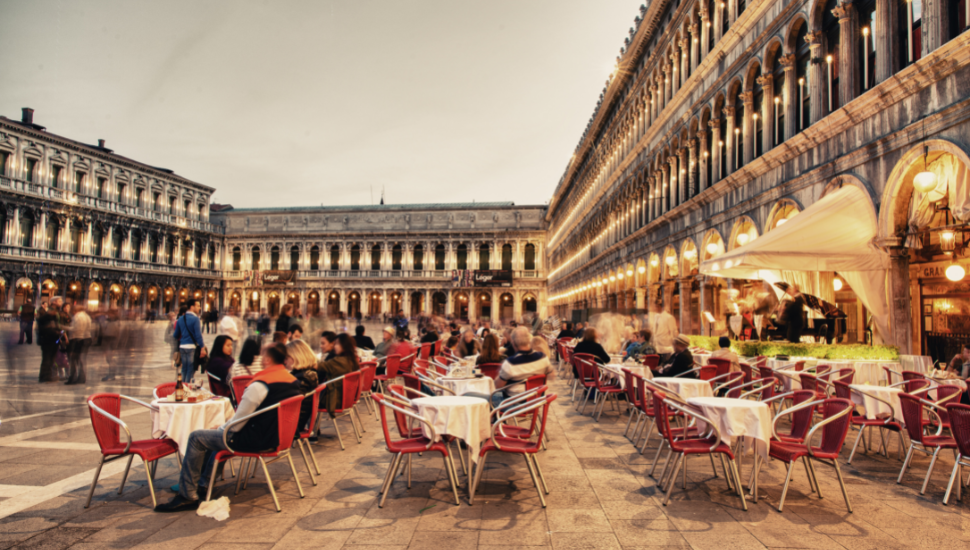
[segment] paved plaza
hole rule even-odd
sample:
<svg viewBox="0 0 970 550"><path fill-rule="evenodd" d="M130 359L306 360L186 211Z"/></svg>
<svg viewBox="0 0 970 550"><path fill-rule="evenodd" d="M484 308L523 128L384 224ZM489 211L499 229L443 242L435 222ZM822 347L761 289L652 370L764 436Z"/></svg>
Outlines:
<svg viewBox="0 0 970 550"><path fill-rule="evenodd" d="M409 549L594 548L670 547L721 550L737 548L960 548L970 543L970 499L944 507L941 502L953 458L941 458L925 496L917 494L929 460L919 457L902 485L894 483L901 463L895 457L863 455L844 468L855 513L847 513L833 472L822 465L817 469L824 499L809 495L803 470L796 471L783 514L776 510L785 471L776 461L762 473L761 488L768 498L741 511L737 497L727 490L723 477L713 478L707 459L691 459L686 493L677 485L669 506L663 507L655 481L648 475L657 437L642 457L622 434L627 419L608 408L599 423L574 411L565 382L553 384L560 397L551 410L549 450L538 456L549 486L548 507L543 509L520 456L491 456L476 503L469 507L462 474L461 505L455 507L439 457L416 457L411 490L402 477L396 480L383 510L377 506L377 492L390 461L376 417L362 412L367 431L361 445L354 442L346 419L343 423L347 451L341 451L328 426L315 450L323 474L312 487L298 454L296 463L307 496L301 500L285 462L270 466L284 510L277 514L261 473L237 496L232 495L234 479L219 483L216 492L231 499L231 519L222 522L188 513L170 515L153 513L144 471L136 458L124 494L117 495L123 462L106 465L90 509L82 507L99 455L84 403L86 394L110 390L149 400L154 385L171 379L161 324L146 328L148 352L128 358L139 366L113 381L100 382L107 367L102 351L92 347L87 387L36 383L37 346L8 346L3 368L0 437L0 548L226 548ZM156 488L162 502L173 496L167 488L176 482L176 463L169 457L159 464ZM149 437L149 414L127 406L122 414L136 438ZM12 325L3 325L4 342L14 335ZM746 478L750 459L741 468Z"/></svg>

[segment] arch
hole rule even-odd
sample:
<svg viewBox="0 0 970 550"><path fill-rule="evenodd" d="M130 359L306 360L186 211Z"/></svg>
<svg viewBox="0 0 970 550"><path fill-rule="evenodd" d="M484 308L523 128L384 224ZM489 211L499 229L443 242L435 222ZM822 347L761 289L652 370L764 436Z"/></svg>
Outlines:
<svg viewBox="0 0 970 550"><path fill-rule="evenodd" d="M370 255L370 269L378 272L381 268L381 259L382 249L380 244L375 244L371 246Z"/></svg>
<svg viewBox="0 0 970 550"><path fill-rule="evenodd" d="M487 319L492 317L493 297L491 291L479 291L475 296L475 305L479 314L478 317Z"/></svg>
<svg viewBox="0 0 970 550"><path fill-rule="evenodd" d="M725 244L723 238L717 229L710 229L704 234L700 253L703 260L706 260L714 258L724 253L725 249Z"/></svg>
<svg viewBox="0 0 970 550"><path fill-rule="evenodd" d="M808 21L803 13L798 13L791 18L787 26L784 40L785 50L785 54L793 54L802 46L798 42L798 38L801 33L802 26L808 27Z"/></svg>
<svg viewBox="0 0 970 550"><path fill-rule="evenodd" d="M362 313L361 304L362 300L361 293L356 290L351 290L347 296L347 311L346 311L348 318L354 319L358 313Z"/></svg>
<svg viewBox="0 0 970 550"><path fill-rule="evenodd" d="M648 271L647 283L654 283L659 282L662 273L661 260L659 254L654 252L649 255L647 273Z"/></svg>
<svg viewBox="0 0 970 550"><path fill-rule="evenodd" d="M341 295L339 290L332 290L327 293L327 304L326 311L329 316L337 316L340 312L340 297Z"/></svg>
<svg viewBox="0 0 970 550"><path fill-rule="evenodd" d="M762 54L763 64L762 71L765 73L772 73L777 68L776 66L778 57L783 54L783 43L781 37L777 36L773 36L765 46Z"/></svg>
<svg viewBox="0 0 970 550"><path fill-rule="evenodd" d="M294 244L290 248L290 253L289 270L294 271L299 270L300 248L299 246Z"/></svg>
<svg viewBox="0 0 970 550"><path fill-rule="evenodd" d="M469 307L469 299L467 291L458 291L453 296L453 315L458 319L468 319Z"/></svg>
<svg viewBox="0 0 970 550"><path fill-rule="evenodd" d="M676 249L672 246L668 245L664 252L662 265L663 271L663 280L678 278L680 271L678 263L678 255Z"/></svg>
<svg viewBox="0 0 970 550"><path fill-rule="evenodd" d="M737 220L732 228L731 235L728 244L728 250L732 250L740 246L742 246L754 240L759 236L756 223L750 216L744 215Z"/></svg>
<svg viewBox="0 0 970 550"><path fill-rule="evenodd" d="M530 292L526 292L522 297L521 310L523 313L523 315L528 314L534 315L538 313L538 300L534 293Z"/></svg>
<svg viewBox="0 0 970 550"><path fill-rule="evenodd" d="M800 213L802 209L795 200L788 198L784 198L775 203L772 207L767 217L763 232L766 233L779 226L785 223L790 219Z"/></svg>
<svg viewBox="0 0 970 550"><path fill-rule="evenodd" d="M970 168L970 158L960 146L947 140L933 139L912 147L901 156L890 173L881 199L878 217L878 234L880 239L901 238L908 230L908 211L914 194L913 178L923 167L924 149L927 163L931 164L945 153L952 155L966 167Z"/></svg>
<svg viewBox="0 0 970 550"><path fill-rule="evenodd" d="M695 274L699 265L699 256L696 244L692 238L687 238L682 242L680 255L681 259L681 276Z"/></svg>
<svg viewBox="0 0 970 550"><path fill-rule="evenodd" d="M641 257L636 260L635 275L635 286L640 287L644 286L647 282L647 263L645 259Z"/></svg>

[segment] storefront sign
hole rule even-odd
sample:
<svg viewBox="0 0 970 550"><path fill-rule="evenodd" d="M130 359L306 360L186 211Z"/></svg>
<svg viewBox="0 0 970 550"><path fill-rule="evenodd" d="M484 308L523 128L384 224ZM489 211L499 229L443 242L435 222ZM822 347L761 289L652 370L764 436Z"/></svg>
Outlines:
<svg viewBox="0 0 970 550"><path fill-rule="evenodd" d="M918 279L946 279L946 268L953 264L948 261L938 261L936 262L930 262L917 265L918 269ZM970 272L970 264L962 262L956 262L962 265L966 269Z"/></svg>
<svg viewBox="0 0 970 550"><path fill-rule="evenodd" d="M262 285L285 285L292 286L296 281L296 271L288 270L269 270L260 272L260 280Z"/></svg>
<svg viewBox="0 0 970 550"><path fill-rule="evenodd" d="M513 282L512 271L508 270L477 270L473 272L473 286L478 287L511 287Z"/></svg>

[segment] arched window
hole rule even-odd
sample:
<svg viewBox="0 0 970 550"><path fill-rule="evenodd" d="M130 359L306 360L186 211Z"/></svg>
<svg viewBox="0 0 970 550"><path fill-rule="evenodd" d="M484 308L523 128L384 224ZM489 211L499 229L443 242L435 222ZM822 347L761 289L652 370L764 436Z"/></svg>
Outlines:
<svg viewBox="0 0 970 550"><path fill-rule="evenodd" d="M910 65L921 58L922 31L921 26L922 0L896 0L897 8L898 36L894 38L901 47L898 48L900 58L897 65L900 70Z"/></svg>
<svg viewBox="0 0 970 550"><path fill-rule="evenodd" d="M489 246L486 244L481 244L479 251L479 270L486 270L490 269L490 255Z"/></svg>
<svg viewBox="0 0 970 550"><path fill-rule="evenodd" d="M320 247L315 245L311 248L310 253L310 270L316 271L320 269Z"/></svg>
<svg viewBox="0 0 970 550"><path fill-rule="evenodd" d="M260 248L258 247L252 247L251 260L252 260L251 267L252 270L260 270L261 266L260 259L261 261Z"/></svg>
<svg viewBox="0 0 970 550"><path fill-rule="evenodd" d="M398 271L402 269L402 247L400 244L396 244L392 249L392 270Z"/></svg>
<svg viewBox="0 0 970 550"><path fill-rule="evenodd" d="M280 270L280 248L277 246L273 246L271 249L270 270Z"/></svg>
<svg viewBox="0 0 970 550"><path fill-rule="evenodd" d="M513 257L511 244L504 244L502 247L502 259L501 270L512 270L512 255Z"/></svg>
<svg viewBox="0 0 970 550"><path fill-rule="evenodd" d="M201 268L203 259L204 251L203 243L197 241L194 246L194 262L196 268Z"/></svg>
<svg viewBox="0 0 970 550"><path fill-rule="evenodd" d="M719 108L715 110L720 114L718 118L719 124L719 142L717 146L720 150L720 170L719 172L722 179L727 175L727 171L729 164L726 143L728 142L727 129L727 116L722 113L723 104L721 104Z"/></svg>
<svg viewBox="0 0 970 550"><path fill-rule="evenodd" d="M827 0L822 16L822 30L825 42L825 62L831 66L824 69L830 76L828 84L828 112L832 112L840 107L839 86L839 75L840 71L839 50L841 29L837 17L831 12L839 5L839 0Z"/></svg>
<svg viewBox="0 0 970 550"><path fill-rule="evenodd" d="M458 244L456 255L456 269L461 270L467 270L467 247L464 243L459 245Z"/></svg>
<svg viewBox="0 0 970 550"><path fill-rule="evenodd" d="M332 245L330 252L330 270L335 271L339 270L339 260L340 250L338 245Z"/></svg>
<svg viewBox="0 0 970 550"><path fill-rule="evenodd" d="M75 254L79 254L81 252L82 232L82 225L76 221L70 222L70 232L69 239L70 237L69 251Z"/></svg>
<svg viewBox="0 0 970 550"><path fill-rule="evenodd" d="M525 245L524 258L524 270L529 271L533 271L536 269L535 254L535 245L530 243Z"/></svg>
<svg viewBox="0 0 970 550"><path fill-rule="evenodd" d="M166 238L165 251L165 263L168 265L174 265L175 259L175 243L173 237L170 236ZM99 245L99 251L100 249L100 243Z"/></svg>
<svg viewBox="0 0 970 550"><path fill-rule="evenodd" d="M299 246L293 245L290 250L290 271L297 271L299 268L299 261L300 253Z"/></svg>
<svg viewBox="0 0 970 550"><path fill-rule="evenodd" d="M744 103L742 96L743 89L741 85L737 85L737 94L734 99L735 101L735 123L734 128L735 136L733 136L735 145L734 158L734 170L740 169L744 164L744 148L743 144L746 137L744 134L744 122L745 112Z"/></svg>
<svg viewBox="0 0 970 550"><path fill-rule="evenodd" d="M215 246L211 244L207 247L208 253L207 252L208 259L207 264L207 268L211 270L215 268Z"/></svg>
<svg viewBox="0 0 970 550"><path fill-rule="evenodd" d="M803 21L795 35L795 46L796 65L795 69L796 85L795 90L796 118L795 123L796 133L803 131L811 124L811 98L808 92L810 88L810 76L811 56L810 45L806 40L809 25Z"/></svg>
<svg viewBox="0 0 970 550"><path fill-rule="evenodd" d="M709 119L702 122L702 130L705 134L705 138L702 143L701 155L705 160L704 164L706 168L706 172L702 176L702 190L713 186L713 158L711 154L715 145L713 142L713 128L708 124Z"/></svg>
<svg viewBox="0 0 970 550"><path fill-rule="evenodd" d="M736 8L737 12L736 14L736 18L741 16L741 15L744 11L746 7L746 4L745 0L736 0Z"/></svg>
<svg viewBox="0 0 970 550"><path fill-rule="evenodd" d="M155 236L149 236L149 247L150 261L153 263L158 263L159 259L159 239Z"/></svg>
<svg viewBox="0 0 970 550"><path fill-rule="evenodd" d="M729 15L727 9L727 0L720 0L718 8L721 11L722 33L721 32L722 37L726 34L730 26L730 22L732 18Z"/></svg>
<svg viewBox="0 0 970 550"><path fill-rule="evenodd" d="M946 5L946 15L944 23L944 42L951 40L967 29L970 24L970 17L968 17L968 0L947 0Z"/></svg>
<svg viewBox="0 0 970 550"><path fill-rule="evenodd" d="M239 246L233 248L232 253L232 270L237 271L241 270L241 251Z"/></svg>
<svg viewBox="0 0 970 550"><path fill-rule="evenodd" d="M713 28L713 24L718 3L717 0L707 0L707 9L708 17L706 25L708 28L708 52L714 49L715 43L715 28Z"/></svg>
<svg viewBox="0 0 970 550"><path fill-rule="evenodd" d="M419 271L423 270L423 246L419 244L414 247L413 256L413 269Z"/></svg>
<svg viewBox="0 0 970 550"><path fill-rule="evenodd" d="M435 270L445 270L445 248L443 244L437 244L434 251L434 256Z"/></svg>
<svg viewBox="0 0 970 550"><path fill-rule="evenodd" d="M356 271L360 270L360 261L361 251L359 245L353 245L351 249L351 270Z"/></svg>
<svg viewBox="0 0 970 550"><path fill-rule="evenodd" d="M381 269L381 249L380 245L374 245L371 250L371 269L376 271Z"/></svg>

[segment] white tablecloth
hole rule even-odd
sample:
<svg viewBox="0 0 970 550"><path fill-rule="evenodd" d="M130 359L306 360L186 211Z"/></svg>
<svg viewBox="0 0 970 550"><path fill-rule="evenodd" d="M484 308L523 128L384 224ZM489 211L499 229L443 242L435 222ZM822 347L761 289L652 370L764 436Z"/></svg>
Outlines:
<svg viewBox="0 0 970 550"><path fill-rule="evenodd" d="M159 408L159 412L151 411L152 427L152 435L156 438L166 437L173 440L178 444L180 451L184 453L189 436L192 431L204 429L215 429L225 424L233 416L234 411L228 398L217 398L195 403L184 403L169 402L165 400L155 400L151 403Z"/></svg>
<svg viewBox="0 0 970 550"><path fill-rule="evenodd" d="M439 438L443 435L449 435L464 440L469 450L471 460L477 463L482 442L490 436L491 426L489 422L490 410L487 401L479 398L462 396L440 396L436 397L425 397L412 400L413 405L418 409L418 414L425 418L433 427ZM426 438L431 436L426 425L422 423L422 430Z"/></svg>
<svg viewBox="0 0 970 550"><path fill-rule="evenodd" d="M924 374L929 372L933 366L932 358L928 356L908 355L900 355L899 359L901 370L916 371ZM901 381L897 379L896 382Z"/></svg>
<svg viewBox="0 0 970 550"><path fill-rule="evenodd" d="M453 391L459 396L469 392L490 395L496 390L494 380L487 376L479 378L454 378L442 377L436 380L436 383Z"/></svg>
<svg viewBox="0 0 970 550"><path fill-rule="evenodd" d="M771 423L772 419L768 405L760 402L748 400L714 397L696 397L687 400L689 404L697 409L714 423L719 431L722 442L731 446L736 438L744 436L746 449L753 441L756 450L763 459L768 459L768 452L771 436ZM698 428L703 433L706 429L706 423L698 421Z"/></svg>
<svg viewBox="0 0 970 550"><path fill-rule="evenodd" d="M697 397L713 397L713 391L709 382L695 379L664 377L653 378L655 383L671 390L679 395L685 400Z"/></svg>
<svg viewBox="0 0 970 550"><path fill-rule="evenodd" d="M768 359L767 365L774 370L793 364L798 361L806 361L806 370L822 365L829 365L834 372L844 368L852 368L855 372L853 383L878 385L887 381L886 374L882 367L885 366L898 372L900 368L900 363L889 361L871 361L835 360L804 358L799 358L786 361L781 361L774 359ZM788 368L776 375L781 380L786 392L801 389L798 374L793 368ZM785 375L790 373L794 378Z"/></svg>
<svg viewBox="0 0 970 550"><path fill-rule="evenodd" d="M693 353L692 355L694 359L694 363L697 365L704 366L708 364L708 360L710 359L711 355L710 353Z"/></svg>
<svg viewBox="0 0 970 550"><path fill-rule="evenodd" d="M893 418L903 424L903 418L899 395L903 389L866 385L854 384L849 386L854 390L851 395L854 403L863 407L866 418L871 419L878 419ZM870 397L871 395L883 400L879 401ZM890 403L892 408L888 407L883 401Z"/></svg>
<svg viewBox="0 0 970 550"><path fill-rule="evenodd" d="M632 372L641 376L649 380L653 377L652 372L648 367L642 366L634 366L619 364L610 364L608 365L602 365L601 370L605 376L613 380L617 380L621 387L625 389L625 375L622 371L623 368L627 368Z"/></svg>

